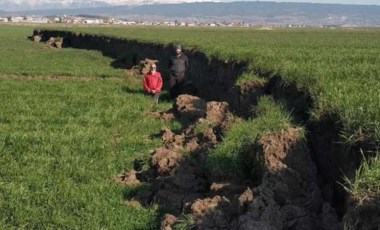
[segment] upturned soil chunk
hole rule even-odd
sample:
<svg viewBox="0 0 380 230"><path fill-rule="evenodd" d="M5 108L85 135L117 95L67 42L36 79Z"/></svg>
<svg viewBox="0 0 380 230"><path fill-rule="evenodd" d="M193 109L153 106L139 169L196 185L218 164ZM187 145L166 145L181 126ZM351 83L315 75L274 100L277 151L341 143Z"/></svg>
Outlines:
<svg viewBox="0 0 380 230"><path fill-rule="evenodd" d="M142 183L137 179L136 174L137 172L134 170L130 170L132 171L126 172L116 176L114 179L115 182L119 184L124 184L132 186L140 185Z"/></svg>
<svg viewBox="0 0 380 230"><path fill-rule="evenodd" d="M221 124L227 120L228 112L228 103L224 102L209 102L208 104L207 102L206 119L206 120L212 123L219 124Z"/></svg>
<svg viewBox="0 0 380 230"><path fill-rule="evenodd" d="M42 38L40 35L36 35L34 36L33 37L33 41L36 42L40 42Z"/></svg>
<svg viewBox="0 0 380 230"><path fill-rule="evenodd" d="M62 48L63 41L59 40L57 42L57 39L54 43L54 47L59 48L59 49Z"/></svg>
<svg viewBox="0 0 380 230"><path fill-rule="evenodd" d="M197 229L229 229L230 225L230 218L228 218L222 210L224 208L229 206L230 202L227 198L218 196L211 198L207 198L202 200L198 199L191 206L192 215L193 214L197 220Z"/></svg>
<svg viewBox="0 0 380 230"><path fill-rule="evenodd" d="M143 75L147 74L150 70L150 67L152 64L156 64L160 62L158 60L148 59L150 58L145 58L145 60L140 61L139 66L139 73Z"/></svg>
<svg viewBox="0 0 380 230"><path fill-rule="evenodd" d="M186 124L189 123L194 122L198 119L203 117L206 115L207 107L207 102L204 100L198 97L189 95L181 95L176 98L176 100L175 105L176 109L179 114L179 118L182 122Z"/></svg>
<svg viewBox="0 0 380 230"><path fill-rule="evenodd" d="M194 202L190 212L186 215L191 215L197 224L197 229L332 229L342 229L334 210L322 198L321 192L316 183L316 173L314 165L309 156L305 141L301 137L299 129L290 128L278 134L264 135L257 143L257 152L252 152L254 157L262 158L256 165L262 164L263 175L261 184L253 189L249 187L244 189L230 182L212 183L210 189L209 195L213 194L211 198L200 199Z"/></svg>
<svg viewBox="0 0 380 230"><path fill-rule="evenodd" d="M179 153L165 148L156 148L153 156L151 161L151 165L156 169L158 174L161 175L169 175L173 174L175 170L179 165L179 161L182 157L182 154Z"/></svg>
<svg viewBox="0 0 380 230"><path fill-rule="evenodd" d="M165 214L162 221L161 220L161 225L160 230L172 230L172 227L171 226L176 222L177 218L174 216L169 214Z"/></svg>
<svg viewBox="0 0 380 230"><path fill-rule="evenodd" d="M53 47L55 41L54 37L50 37L45 43L45 46L48 47Z"/></svg>
<svg viewBox="0 0 380 230"><path fill-rule="evenodd" d="M246 213L242 214L238 219L238 223L239 229L342 229L335 212L327 203L323 201L320 189L316 183L316 170L308 152L305 141L300 136L300 130L291 128L279 134L274 134L263 136L259 142L261 147L264 159L265 173L263 177L261 185L255 188L256 194L252 202L248 203Z"/></svg>
<svg viewBox="0 0 380 230"><path fill-rule="evenodd" d="M123 184L131 186L136 186L141 184L141 182L137 179L136 174L138 173L134 170L130 170L132 171L127 172L117 175L114 179L115 182L119 184Z"/></svg>

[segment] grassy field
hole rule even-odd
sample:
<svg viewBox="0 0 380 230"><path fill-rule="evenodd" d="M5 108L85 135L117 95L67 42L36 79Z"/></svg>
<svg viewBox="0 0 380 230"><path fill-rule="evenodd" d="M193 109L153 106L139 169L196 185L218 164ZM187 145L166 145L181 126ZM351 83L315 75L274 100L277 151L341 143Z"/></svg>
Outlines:
<svg viewBox="0 0 380 230"><path fill-rule="evenodd" d="M58 49L46 48L44 45L31 42L26 38L32 34L33 27L27 26L11 26L2 24L0 27L0 54L0 74L24 75L31 76L71 76L92 77L96 76L101 77L124 77L122 69L116 69L111 66L113 59L103 56L97 51L70 49Z"/></svg>
<svg viewBox="0 0 380 230"><path fill-rule="evenodd" d="M34 27L0 25L0 106L0 229L16 228L37 229L157 229L159 212L157 207L146 208L133 207L124 203L124 198L134 191L114 184L112 177L126 169L130 169L135 158L147 158L149 150L160 144L158 140L149 140L148 136L159 132L163 124L159 121L142 115L151 104L151 100L142 94L139 82L101 80L110 77L125 78L123 71L112 67L113 59L104 56L98 51L75 49L50 49L26 39L33 31ZM344 133L349 141L355 141L356 135L362 129L376 141L380 141L380 67L380 30L281 30L267 31L240 29L205 29L141 28L137 27L117 28L58 28L160 43L182 43L187 49L198 48L210 56L228 60L250 60L252 70L280 74L288 83L294 83L311 94L315 102L315 107L311 112L315 119L331 114L338 114L344 125ZM239 139L244 134L253 139L265 132L275 132L292 124L289 116L269 98L263 98L257 111L258 120L245 121L230 130L222 144L213 152L212 164L216 170L225 170L226 164L222 160L227 159L235 168L240 166L238 155L251 139ZM380 196L377 167L379 161L377 157L373 162L363 166L357 179L352 184L351 191L356 188L357 194L369 195L364 191L371 191L372 196ZM9 75L24 76L62 76L59 81L36 80L28 81L9 79ZM86 81L65 79L64 76L87 77L95 80ZM163 102L159 109L164 110L171 106L169 102Z"/></svg>
<svg viewBox="0 0 380 230"><path fill-rule="evenodd" d="M212 57L224 60L244 60L249 61L251 70L256 73L265 73L272 76L276 75L282 77L285 84L294 84L300 89L310 95L313 100L313 107L309 112L313 120L317 121L331 116L342 125L340 142L345 143L349 146L359 141L367 140L380 146L380 29L346 29L330 30L306 29L284 30L223 29L197 28L161 28L153 27L149 28L133 27L122 28L116 27L97 29L85 27L87 28L72 28L66 29L74 32L110 36L119 38L134 39L144 42L166 44L182 43L186 49L197 49ZM378 182L372 178L378 178L379 174L376 169L378 160L362 170L357 181L367 181L372 195L379 197L380 193ZM216 158L222 160L226 155L228 159L235 159L239 156L233 154L223 144L220 150L215 150ZM233 141L234 132L238 134L246 127L239 131L237 127L230 135ZM244 146L244 140L233 142L234 148L239 143ZM248 122L246 126L255 126L255 122ZM213 167L219 167L217 162ZM351 183L351 188L356 186Z"/></svg>
<svg viewBox="0 0 380 230"><path fill-rule="evenodd" d="M159 144L158 140L148 140L148 134L159 133L162 123L141 114L150 106L151 99L138 92L130 93L123 83L104 81L81 82L75 81L34 81L0 80L0 95L2 108L0 121L0 229L6 229L12 227L30 229L62 228L79 229L147 229L156 227L157 211L155 207L148 209L131 207L123 204L123 197L134 191L116 185L112 180L113 176L130 167L136 157L148 158L148 150Z"/></svg>
<svg viewBox="0 0 380 230"><path fill-rule="evenodd" d="M151 99L142 93L140 82L104 80L96 77L105 73L109 76L123 76L120 70L113 69L108 65L112 60L102 56L99 52L69 49L65 50L47 50L41 45L25 40L26 35L30 35L32 28L0 26L1 31L8 31L0 34L0 52L8 56L12 63L1 55L0 100L1 109L0 120L0 229L157 229L159 210L154 205L150 208L134 207L124 203L124 199L135 191L115 184L112 178L117 174L131 168L135 157L147 159L149 155L149 150L160 144L160 140L147 138L150 135L159 133L163 123L142 114L151 107ZM23 75L79 75L79 80L62 79L53 81L36 79L28 80L7 79L6 74ZM51 69L43 67L50 62L55 62L59 57L60 61ZM83 62L96 70L78 67L77 62ZM158 108L164 110L172 105L167 102L162 102ZM94 80L80 80L81 76L94 77ZM39 58L38 62L27 62Z"/></svg>
<svg viewBox="0 0 380 230"><path fill-rule="evenodd" d="M137 27L114 27L112 28L69 28L68 30L79 33L100 34L125 39L133 39L145 42L164 44L182 43L186 49L197 49L203 51L206 55L224 60L244 60L249 61L251 70L255 73L265 73L270 76L281 76L285 84L295 84L297 88L309 94L313 100L313 107L309 112L313 121L317 121L330 116L338 120L334 121L342 125L339 142L352 146L360 142L370 143L379 150L380 143L380 29L343 29L329 30L323 29L261 30L234 28L223 29L197 28L177 28ZM379 160L374 160L372 164L362 168L357 179L356 185L351 182L352 192L356 188L368 187L372 197L380 197L380 190L375 178L379 178L378 165ZM221 160L225 154L231 158L231 153L223 144L220 150L215 151ZM363 189L355 194L366 196ZM243 140L239 140L232 145L239 144ZM234 132L239 133L239 127ZM364 185L359 181L365 181ZM255 132L251 133L255 137Z"/></svg>
<svg viewBox="0 0 380 230"><path fill-rule="evenodd" d="M163 44L180 43L187 49L195 48L204 51L207 55L225 60L250 60L252 70L263 72L268 72L282 76L287 84L296 83L298 87L310 94L314 101L314 108L311 112L316 119L333 114L338 116L344 127L343 131L351 143L363 131L372 138L380 142L380 29L350 29L328 30L309 29L295 30L264 30L242 29L168 28L163 29L156 27L147 28L135 27L119 28L121 27L87 28L58 28L77 32L97 34Z"/></svg>

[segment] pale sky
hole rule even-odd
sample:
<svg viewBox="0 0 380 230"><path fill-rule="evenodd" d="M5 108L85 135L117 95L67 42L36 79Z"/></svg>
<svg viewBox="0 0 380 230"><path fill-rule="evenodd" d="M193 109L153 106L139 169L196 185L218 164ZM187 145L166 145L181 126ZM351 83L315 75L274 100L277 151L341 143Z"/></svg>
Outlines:
<svg viewBox="0 0 380 230"><path fill-rule="evenodd" d="M14 5L28 7L39 6L43 6L44 4L48 4L55 3L61 5L68 5L74 3L80 4L86 2L91 2L96 1L109 3L113 5L132 4L132 5L150 2L150 3L154 2L159 3L172 3L195 2L199 2L210 1L223 2L246 1L258 1L256 0L0 0L0 6L5 5L11 6ZM265 2L297 2L320 3L330 3L347 4L370 5L380 5L380 0L259 0Z"/></svg>
<svg viewBox="0 0 380 230"><path fill-rule="evenodd" d="M368 5L380 5L380 0L262 0L260 1L267 2L269 1L274 2L300 2L317 3L332 3L345 4L349 4ZM234 0L223 0L225 1L231 2Z"/></svg>
<svg viewBox="0 0 380 230"><path fill-rule="evenodd" d="M299 2L320 3L331 3L350 4L357 4L376 5L380 5L380 0L260 0L258 1L269 2ZM58 2L61 0L0 0L0 4L6 2L20 3L37 2L52 2L56 1ZM185 0L173 0L169 2L191 2L191 0L183 1ZM236 0L216 0L214 1L224 2L229 2L238 1ZM71 0L71 2L74 1L80 2L81 1L86 1L84 0ZM131 0L131 2L140 2L137 0ZM120 1L128 2L128 0L122 0ZM248 1L257 1L255 0L245 0ZM106 0L99 0L102 1L108 1ZM117 0L110 0L113 1L119 1ZM141 3L145 1L141 0ZM214 0L207 0L209 1L213 1ZM64 0L62 1L66 1L68 0Z"/></svg>

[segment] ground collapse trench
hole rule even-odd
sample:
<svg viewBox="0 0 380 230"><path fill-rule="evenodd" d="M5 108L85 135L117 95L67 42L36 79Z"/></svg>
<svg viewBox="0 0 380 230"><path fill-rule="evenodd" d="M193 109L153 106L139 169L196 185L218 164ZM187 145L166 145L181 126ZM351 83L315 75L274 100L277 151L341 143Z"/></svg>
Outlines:
<svg viewBox="0 0 380 230"><path fill-rule="evenodd" d="M179 119L185 126L179 134L167 129L162 130L163 146L154 150L149 163L149 169L142 170L140 164L136 160L135 169L121 174L114 178L117 182L131 186L139 186L143 183L150 185L148 189L142 189L129 201L148 206L152 203L156 203L167 212L161 223L161 229L171 229L173 225L186 222L195 229L343 229L341 221L348 211L346 195L336 182L341 180L342 172L349 174L354 172L360 162L354 148L345 163L339 158L343 148L337 144L339 128L333 117L322 121L308 123L307 111L311 108L312 102L309 96L298 90L296 86L283 86L281 78L264 72L255 73L271 79L265 84L253 82L240 86L233 84L238 77L248 70L248 62L226 61L210 58L198 50L185 50L191 63L186 77L191 80L198 90L197 96L185 95L178 97L172 110L166 112L147 114L164 120ZM309 133L307 139L300 137L299 132L296 128L290 128L279 134L273 134L261 137L249 151L252 166L257 167L259 177L253 181L235 177L224 181L218 176L207 170L206 165L208 151L221 141L222 132L228 128L228 113L233 113L246 118L250 108L255 105L261 95L270 95L284 103L298 119L304 122ZM167 61L172 51L172 45L160 45L94 35L79 34L63 31L35 30L33 35L41 35L41 41L46 41L51 37L64 37L63 47L100 50L104 55L115 57L114 68L130 68L146 57L159 60L158 67L164 76L168 76ZM208 122L214 124L212 128L203 128L200 132L198 127L207 127ZM362 229L371 229L369 225Z"/></svg>

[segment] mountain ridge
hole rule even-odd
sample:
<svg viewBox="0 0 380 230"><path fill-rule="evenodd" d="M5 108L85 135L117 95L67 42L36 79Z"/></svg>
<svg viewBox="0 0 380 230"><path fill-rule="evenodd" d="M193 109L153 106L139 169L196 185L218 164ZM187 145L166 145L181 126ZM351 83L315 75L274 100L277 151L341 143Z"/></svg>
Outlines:
<svg viewBox="0 0 380 230"><path fill-rule="evenodd" d="M322 25L330 24L349 25L380 26L380 6L331 4L311 3L288 3L266 2L253 2L241 1L228 3L216 2L182 3L178 4L153 4L138 6L114 6L98 7L75 9L62 9L46 10L24 11L19 12L20 14L49 15L77 15L81 14L92 15L96 15L106 17L115 17L131 19L154 20L176 20L199 21L203 20L230 21L242 21L250 23L263 24L272 24L276 25L283 24Z"/></svg>
<svg viewBox="0 0 380 230"><path fill-rule="evenodd" d="M90 8L114 6L136 6L153 4L170 3L178 3L189 2L193 0L142 0L64 0L60 1L48 0L41 0L37 1L35 0L24 2L19 3L13 0L2 0L0 3L0 9L7 9L13 11L21 11L29 10L27 11L42 10L50 9L48 10L59 9L69 9L86 8ZM203 0L197 0L200 1L205 1Z"/></svg>

